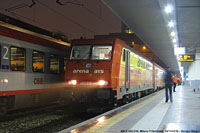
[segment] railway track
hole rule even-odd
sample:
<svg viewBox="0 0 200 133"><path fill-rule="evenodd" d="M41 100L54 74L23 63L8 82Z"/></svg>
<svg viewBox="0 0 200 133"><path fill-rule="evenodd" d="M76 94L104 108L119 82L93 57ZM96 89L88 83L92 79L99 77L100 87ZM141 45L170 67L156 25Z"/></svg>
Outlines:
<svg viewBox="0 0 200 133"><path fill-rule="evenodd" d="M66 106L62 106L51 108L46 108L46 110L42 109L35 111L25 112L27 113L12 114L5 116L1 117L0 126L0 132L4 133L9 132L22 133L49 132L55 132L71 126L77 124L90 118L95 116L96 114L75 113L72 111L75 110L72 105L64 105Z"/></svg>
<svg viewBox="0 0 200 133"><path fill-rule="evenodd" d="M16 119L18 118L27 116L33 114L39 114L45 111L48 112L48 111L53 109L65 107L63 106L66 106L59 103L53 103L55 104L48 105L41 107L37 107L27 108L23 109L13 110L9 112L5 115L0 115L0 122L4 122Z"/></svg>
<svg viewBox="0 0 200 133"><path fill-rule="evenodd" d="M79 118L76 116L72 114L70 115L66 115L56 120L52 120L51 122L45 123L35 127L31 127L27 129L21 131L21 133L37 133L35 132L40 133L49 133L53 132L51 133L57 132L64 129L72 126L88 119L92 117L95 117L93 116L88 117L90 116L86 117L88 118L84 117L80 118L79 116Z"/></svg>
<svg viewBox="0 0 200 133"><path fill-rule="evenodd" d="M82 122L94 117L107 111L112 109L114 108L108 108L104 109L100 108L97 108L97 111L96 111L92 109L90 111L92 110L92 112L78 112L77 110L83 111L82 110L82 106L80 105L76 105L72 102L71 104L60 106L43 109L41 109L36 112L28 112L24 114L16 115L11 115L6 118L6 115L3 122L3 120L0 121L0 132L5 132L26 133L52 133L60 131ZM75 108L78 107L80 108Z"/></svg>

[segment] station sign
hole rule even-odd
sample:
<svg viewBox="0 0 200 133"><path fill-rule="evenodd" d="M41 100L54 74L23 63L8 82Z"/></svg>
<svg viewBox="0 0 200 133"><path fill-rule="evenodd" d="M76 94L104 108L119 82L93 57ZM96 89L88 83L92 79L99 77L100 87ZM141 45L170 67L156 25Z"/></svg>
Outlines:
<svg viewBox="0 0 200 133"><path fill-rule="evenodd" d="M182 62L193 62L195 60L195 56L193 55L179 55L179 61Z"/></svg>

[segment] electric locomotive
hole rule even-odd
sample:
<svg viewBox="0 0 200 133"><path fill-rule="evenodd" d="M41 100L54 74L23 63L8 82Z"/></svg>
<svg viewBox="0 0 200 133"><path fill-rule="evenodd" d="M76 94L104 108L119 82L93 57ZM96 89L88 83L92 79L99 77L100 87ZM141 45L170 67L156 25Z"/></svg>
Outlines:
<svg viewBox="0 0 200 133"><path fill-rule="evenodd" d="M5 114L9 110L22 108L29 107L33 107L46 104L49 104L60 100L61 96L61 91L64 87L64 74L66 67L66 60L68 51L70 44L67 42L62 41L41 33L50 33L50 32L17 20L4 15L0 14L0 51L1 55L0 62L0 114ZM20 23L22 27L27 27L30 29L41 31L40 33L23 28L19 27ZM16 22L16 26L12 24Z"/></svg>
<svg viewBox="0 0 200 133"><path fill-rule="evenodd" d="M68 66L66 70L66 75L65 77L66 85L71 92L73 96L76 100L85 102L89 104L96 103L105 103L117 105L118 102L126 103L136 98L140 97L154 91L155 85L154 67L153 63L135 51L131 48L123 41L117 38L113 39L99 40L90 39L81 40L74 40L71 46L71 51L69 60L67 62Z"/></svg>

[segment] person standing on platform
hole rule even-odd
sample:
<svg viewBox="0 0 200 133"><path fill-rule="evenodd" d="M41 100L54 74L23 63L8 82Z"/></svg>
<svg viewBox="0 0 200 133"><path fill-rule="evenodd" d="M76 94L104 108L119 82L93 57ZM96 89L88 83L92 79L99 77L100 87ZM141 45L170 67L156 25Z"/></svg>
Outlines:
<svg viewBox="0 0 200 133"><path fill-rule="evenodd" d="M183 84L182 83L182 77L180 76L179 80L180 84L179 85Z"/></svg>
<svg viewBox="0 0 200 133"><path fill-rule="evenodd" d="M176 92L175 87L176 89L176 85L178 80L176 74L173 76L173 92Z"/></svg>
<svg viewBox="0 0 200 133"><path fill-rule="evenodd" d="M165 81L164 79L165 83L165 91L166 101L164 102L168 102L168 98L169 100L168 95L168 90L169 92L170 101L173 102L172 95L172 83L173 85L172 73L170 69L171 68L167 68L165 75Z"/></svg>

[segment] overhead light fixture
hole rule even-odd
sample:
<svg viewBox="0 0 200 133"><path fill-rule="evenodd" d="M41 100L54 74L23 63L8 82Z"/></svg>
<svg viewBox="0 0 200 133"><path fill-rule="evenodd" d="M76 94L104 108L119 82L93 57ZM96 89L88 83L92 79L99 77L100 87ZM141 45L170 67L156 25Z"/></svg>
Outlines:
<svg viewBox="0 0 200 133"><path fill-rule="evenodd" d="M174 27L174 24L171 20L168 24L169 27Z"/></svg>
<svg viewBox="0 0 200 133"><path fill-rule="evenodd" d="M165 8L165 12L168 14L172 12L172 8L173 9L171 5L167 5Z"/></svg>
<svg viewBox="0 0 200 133"><path fill-rule="evenodd" d="M133 40L131 43L132 46L136 44L135 43Z"/></svg>
<svg viewBox="0 0 200 133"><path fill-rule="evenodd" d="M144 46L141 48L144 50L146 50L146 47Z"/></svg>
<svg viewBox="0 0 200 133"><path fill-rule="evenodd" d="M176 43L176 39L171 40L174 42L172 43Z"/></svg>
<svg viewBox="0 0 200 133"><path fill-rule="evenodd" d="M173 37L175 36L175 32L173 30L171 33L172 38Z"/></svg>
<svg viewBox="0 0 200 133"><path fill-rule="evenodd" d="M175 47L174 50L174 54L178 56L181 54L185 54L185 47Z"/></svg>
<svg viewBox="0 0 200 133"><path fill-rule="evenodd" d="M174 47L178 47L178 45L176 44L174 44Z"/></svg>

